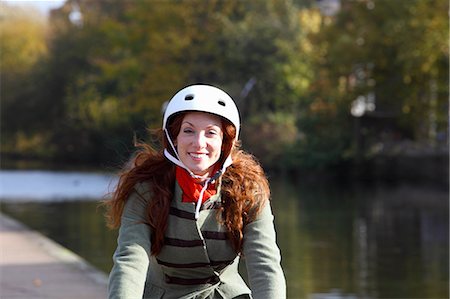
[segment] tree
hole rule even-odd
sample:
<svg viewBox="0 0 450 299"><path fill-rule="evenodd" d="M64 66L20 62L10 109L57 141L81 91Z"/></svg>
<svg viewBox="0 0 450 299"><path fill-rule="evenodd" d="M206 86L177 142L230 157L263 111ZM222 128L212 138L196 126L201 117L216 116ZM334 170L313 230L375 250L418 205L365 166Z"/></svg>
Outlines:
<svg viewBox="0 0 450 299"><path fill-rule="evenodd" d="M448 83L448 5L447 1L393 1L350 1L342 0L341 10L335 17L321 16L321 29L310 33L309 39L316 49L312 56L316 77L309 90L310 105L305 107L305 112L299 122L300 130L306 135L305 140L299 143L299 151L293 152L293 156L302 161L314 161L320 157L326 158L327 164L344 160L357 158L359 154L370 154L383 143L408 139L419 141L429 141L435 139L428 128L433 127L438 131L446 131ZM362 118L356 118L350 115L350 109L358 98L364 101L366 109ZM358 145L361 138L366 141L365 153L358 153ZM362 125L363 129L359 130L358 124Z"/></svg>
<svg viewBox="0 0 450 299"><path fill-rule="evenodd" d="M27 120L26 115L30 112L26 110L31 101L30 96L36 92L36 84L31 75L39 60L46 56L48 51L46 43L47 31L47 25L44 18L32 10L8 6L6 3L2 3L2 16L0 20L1 35L0 52L1 91L0 96L1 105L0 114L0 123L2 140L1 147L1 152L16 150L29 152L35 150L40 143L42 138L28 138L27 134L30 124ZM16 142L16 147L12 145Z"/></svg>
<svg viewBox="0 0 450 299"><path fill-rule="evenodd" d="M51 32L37 38L46 54L27 62L5 58L11 51L3 51L2 59L11 63L3 64L2 129L10 148L27 148L36 154L63 160L92 162L113 160L116 156L127 157L130 153L134 135L139 139L147 139L147 128L160 127L163 105L178 89L189 84L206 83L222 87L236 100L242 116L242 138L244 147L258 156L267 167L277 167L313 169L330 167L362 156L362 141L366 142L366 154L373 154L380 142L396 138L435 141L447 127L448 61L448 19L443 12L448 11L448 4L443 0L434 1L432 6L428 0L395 1L341 0L341 11L333 16L322 15L313 0L225 1L215 0L206 2L199 0L170 1L68 0L62 8L53 12L50 19ZM357 119L350 114L355 104L364 106L363 116ZM81 22L70 22L74 9L81 13ZM4 39L16 51L19 46L13 44L19 39ZM11 32L21 27L14 25L5 28Z"/></svg>

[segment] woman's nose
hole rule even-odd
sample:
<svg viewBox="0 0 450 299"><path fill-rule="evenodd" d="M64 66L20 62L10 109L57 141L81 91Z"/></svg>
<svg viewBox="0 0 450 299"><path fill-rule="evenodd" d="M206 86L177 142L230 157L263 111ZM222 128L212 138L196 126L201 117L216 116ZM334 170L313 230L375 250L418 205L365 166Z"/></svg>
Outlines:
<svg viewBox="0 0 450 299"><path fill-rule="evenodd" d="M205 134L201 133L197 133L199 134L195 134L194 139L194 144L199 147L204 148L202 147L206 147L206 138Z"/></svg>

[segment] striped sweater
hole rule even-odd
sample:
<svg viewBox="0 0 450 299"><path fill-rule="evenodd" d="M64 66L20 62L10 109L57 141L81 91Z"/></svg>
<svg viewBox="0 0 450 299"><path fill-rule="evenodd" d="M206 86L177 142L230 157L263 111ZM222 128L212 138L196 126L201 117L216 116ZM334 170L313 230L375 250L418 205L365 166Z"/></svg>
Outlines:
<svg viewBox="0 0 450 299"><path fill-rule="evenodd" d="M258 217L245 226L243 251L249 280L250 289L238 273L239 257L228 242L225 228L217 220L217 208L221 205L220 192L209 199L203 204L199 218L195 220L195 204L182 202L181 188L176 183L174 195L169 213L168 226L165 237L165 245L157 256L150 255L151 241L151 229L145 224L146 208L151 197L148 184L139 184L126 203L119 232L118 245L113 257L114 265L110 274L108 290L109 298L177 298L238 298L276 299L286 297L285 279L280 264L280 253L276 243L272 212L268 203Z"/></svg>

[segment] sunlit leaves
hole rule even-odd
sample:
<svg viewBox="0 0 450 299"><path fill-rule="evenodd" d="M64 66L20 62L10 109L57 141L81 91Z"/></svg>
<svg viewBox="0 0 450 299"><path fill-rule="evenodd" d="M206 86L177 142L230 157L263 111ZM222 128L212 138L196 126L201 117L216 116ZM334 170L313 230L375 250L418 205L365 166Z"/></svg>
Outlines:
<svg viewBox="0 0 450 299"><path fill-rule="evenodd" d="M276 157L283 157L290 168L308 164L313 167L329 165L352 157L353 125L350 109L355 99L374 96L376 108L373 115L386 116L401 138L432 140L446 129L448 105L448 4L446 0L414 0L406 1L376 0L341 0L340 11L332 16L324 15L314 4L314 0L270 0L266 1L214 0L210 1L192 0L174 1L68 0L62 8L52 13L50 21L51 34L46 35L41 21L30 18L14 19L7 15L2 21L2 96L2 120L7 126L11 136L10 149L18 142L25 148L33 148L23 141L30 137L30 144L52 143L52 151L63 154L79 149L88 157L99 148L131 143L133 132L145 139L147 127L160 127L162 105L181 87L195 83L208 83L224 88L234 97L241 112L242 120L251 130L244 129L241 134L249 151L260 152L269 166ZM84 23L76 25L70 22L70 15L77 4ZM365 127L372 141L387 134ZM253 140L254 132L260 132L270 140L270 146L262 139ZM374 128L384 122L381 118L374 121Z"/></svg>
<svg viewBox="0 0 450 299"><path fill-rule="evenodd" d="M1 49L0 54L2 73L8 75L12 72L18 74L28 71L40 57L47 52L47 46L45 42L46 32L46 27L45 20L41 17L35 15L34 11L30 10L29 11L16 8L8 7L7 4L2 4L2 15L0 21L0 25L1 41L0 45Z"/></svg>

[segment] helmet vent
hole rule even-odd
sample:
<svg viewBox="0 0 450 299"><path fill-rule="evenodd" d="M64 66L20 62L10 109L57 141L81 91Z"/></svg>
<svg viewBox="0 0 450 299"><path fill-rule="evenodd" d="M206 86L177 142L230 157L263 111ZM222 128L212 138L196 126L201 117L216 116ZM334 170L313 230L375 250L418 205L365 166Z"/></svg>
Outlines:
<svg viewBox="0 0 450 299"><path fill-rule="evenodd" d="M194 96L192 95L188 95L185 97L185 101L190 101L194 99Z"/></svg>
<svg viewBox="0 0 450 299"><path fill-rule="evenodd" d="M218 104L225 107L226 105L224 101L220 100L219 99Z"/></svg>

